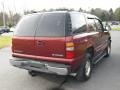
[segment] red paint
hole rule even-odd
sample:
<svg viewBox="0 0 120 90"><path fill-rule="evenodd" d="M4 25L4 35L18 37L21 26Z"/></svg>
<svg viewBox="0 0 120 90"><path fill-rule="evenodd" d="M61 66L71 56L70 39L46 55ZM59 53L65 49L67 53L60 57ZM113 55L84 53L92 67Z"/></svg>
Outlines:
<svg viewBox="0 0 120 90"><path fill-rule="evenodd" d="M99 44L95 43L97 40L96 36L97 37L99 34L96 32L92 33L86 33L74 36L64 37L51 38L41 37L37 38L39 37L18 37L14 36L12 42L13 46L12 47L13 52L13 56L18 57L28 58L38 60L43 60L52 62L56 62L61 63L70 64L73 69L76 69L80 64L83 60L85 54L85 50L92 45L95 47L95 52L99 52L99 48L101 48L100 46L96 46ZM71 52L67 52L66 49L66 42L72 42L70 41L74 42L74 46L75 50ZM52 56L52 54L58 54L63 56Z"/></svg>

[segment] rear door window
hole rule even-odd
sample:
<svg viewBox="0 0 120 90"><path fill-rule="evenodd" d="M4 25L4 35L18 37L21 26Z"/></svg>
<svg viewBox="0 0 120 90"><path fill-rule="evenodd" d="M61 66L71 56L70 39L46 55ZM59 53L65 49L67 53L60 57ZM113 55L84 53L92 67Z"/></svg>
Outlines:
<svg viewBox="0 0 120 90"><path fill-rule="evenodd" d="M86 21L84 15L80 13L72 13L69 15L71 15L72 29L73 34L77 34L83 32L87 31L86 30Z"/></svg>
<svg viewBox="0 0 120 90"><path fill-rule="evenodd" d="M41 17L38 22L38 27L36 32L36 36L39 37L60 37L65 36L65 15L67 14L63 13L44 13Z"/></svg>
<svg viewBox="0 0 120 90"><path fill-rule="evenodd" d="M87 21L88 27L88 31L96 31L97 30L96 25L94 19L89 19L88 17Z"/></svg>
<svg viewBox="0 0 120 90"><path fill-rule="evenodd" d="M27 15L22 18L18 24L17 23L16 29L14 33L15 36L34 36L35 34L36 27L38 18L42 15L40 14L33 14L31 15Z"/></svg>

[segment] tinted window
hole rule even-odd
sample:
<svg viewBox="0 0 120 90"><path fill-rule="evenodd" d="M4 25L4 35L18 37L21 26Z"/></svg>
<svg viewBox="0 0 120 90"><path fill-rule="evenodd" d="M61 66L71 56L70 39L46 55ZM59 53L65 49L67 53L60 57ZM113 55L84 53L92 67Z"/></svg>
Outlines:
<svg viewBox="0 0 120 90"><path fill-rule="evenodd" d="M66 16L66 25L65 29L66 33L65 31L66 35L67 36L71 36L72 34L72 27L70 14L67 13Z"/></svg>
<svg viewBox="0 0 120 90"><path fill-rule="evenodd" d="M87 19L88 26L88 30L91 31L96 31L97 30L96 25L94 19Z"/></svg>
<svg viewBox="0 0 120 90"><path fill-rule="evenodd" d="M38 29L36 33L36 36L53 37L58 37L65 36L65 13L46 13L44 14L43 14L39 20L38 27Z"/></svg>
<svg viewBox="0 0 120 90"><path fill-rule="evenodd" d="M71 16L72 28L73 34L81 33L82 32L86 31L86 23L84 15L83 15L79 13L72 13Z"/></svg>
<svg viewBox="0 0 120 90"><path fill-rule="evenodd" d="M102 31L102 26L99 20L95 19L96 26L98 31Z"/></svg>
<svg viewBox="0 0 120 90"><path fill-rule="evenodd" d="M34 36L35 35L36 25L38 17L40 17L40 14L34 14L32 15L28 15L23 17L20 21L17 26L14 34L17 36Z"/></svg>

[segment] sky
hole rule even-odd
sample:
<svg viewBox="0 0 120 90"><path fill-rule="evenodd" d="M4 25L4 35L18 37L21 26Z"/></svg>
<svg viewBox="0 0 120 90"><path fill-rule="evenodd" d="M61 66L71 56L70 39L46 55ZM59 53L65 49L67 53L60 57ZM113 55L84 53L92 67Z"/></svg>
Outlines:
<svg viewBox="0 0 120 90"><path fill-rule="evenodd" d="M0 11L2 11L3 9L3 4L4 2L4 11L6 12L10 11L19 13L23 13L24 10L37 10L37 11L41 10L45 8L45 9L56 8L64 7L69 8L74 8L75 10L79 10L77 9L81 8L85 10L90 10L92 8L101 8L106 10L110 10L108 9L113 8L113 10L114 10L119 7L120 7L120 0L0 0Z"/></svg>

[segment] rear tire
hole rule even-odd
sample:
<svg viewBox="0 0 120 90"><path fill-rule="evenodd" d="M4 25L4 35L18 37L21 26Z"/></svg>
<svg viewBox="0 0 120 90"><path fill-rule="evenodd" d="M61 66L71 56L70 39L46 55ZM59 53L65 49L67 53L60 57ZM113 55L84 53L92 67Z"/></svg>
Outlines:
<svg viewBox="0 0 120 90"><path fill-rule="evenodd" d="M34 71L29 70L28 73L29 75L33 77L37 76L37 73Z"/></svg>
<svg viewBox="0 0 120 90"><path fill-rule="evenodd" d="M88 80L90 78L92 69L92 64L90 58L91 57L89 53L87 53L85 59L85 61L82 66L81 64L81 67L79 67L76 77L76 79L83 82Z"/></svg>

